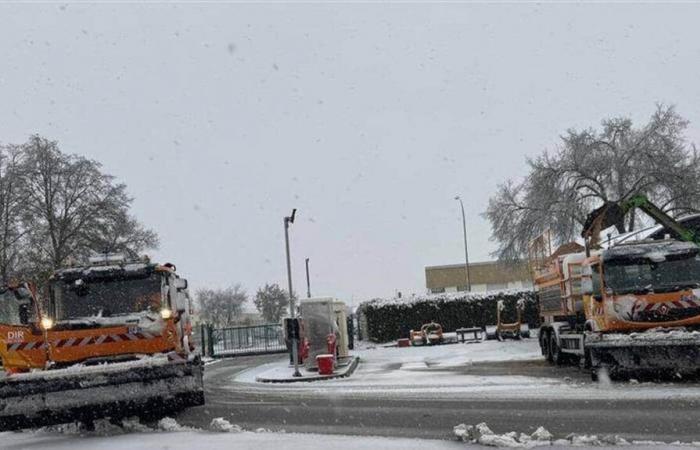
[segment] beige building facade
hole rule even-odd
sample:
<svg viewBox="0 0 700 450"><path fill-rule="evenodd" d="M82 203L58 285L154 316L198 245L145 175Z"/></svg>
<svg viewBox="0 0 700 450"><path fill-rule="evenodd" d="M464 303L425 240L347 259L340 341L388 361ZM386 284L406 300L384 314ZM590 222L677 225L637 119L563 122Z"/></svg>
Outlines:
<svg viewBox="0 0 700 450"><path fill-rule="evenodd" d="M507 263L498 261L475 262L469 265L469 272L472 292L483 292L496 290L532 288L532 282L527 262ZM466 291L467 287L464 263L451 265L433 266L425 267L426 287L429 293L442 293Z"/></svg>

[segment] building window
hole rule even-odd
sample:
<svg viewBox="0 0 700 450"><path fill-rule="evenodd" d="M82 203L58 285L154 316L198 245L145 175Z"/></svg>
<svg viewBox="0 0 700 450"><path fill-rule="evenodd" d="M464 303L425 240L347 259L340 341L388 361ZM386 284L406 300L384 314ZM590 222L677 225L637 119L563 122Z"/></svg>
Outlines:
<svg viewBox="0 0 700 450"><path fill-rule="evenodd" d="M443 293L445 292L445 288L432 288L431 291L431 293L435 294L439 293Z"/></svg>

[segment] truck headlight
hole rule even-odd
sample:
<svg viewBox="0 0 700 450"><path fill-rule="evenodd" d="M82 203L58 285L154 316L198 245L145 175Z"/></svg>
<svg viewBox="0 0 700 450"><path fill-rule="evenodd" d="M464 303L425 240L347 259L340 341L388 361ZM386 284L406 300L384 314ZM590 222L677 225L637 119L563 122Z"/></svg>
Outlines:
<svg viewBox="0 0 700 450"><path fill-rule="evenodd" d="M161 317L166 320L171 318L172 316L172 312L171 310L167 308L163 308L160 312Z"/></svg>
<svg viewBox="0 0 700 450"><path fill-rule="evenodd" d="M54 324L54 322L51 318L47 317L45 317L41 319L41 325L43 329L48 330L52 328Z"/></svg>

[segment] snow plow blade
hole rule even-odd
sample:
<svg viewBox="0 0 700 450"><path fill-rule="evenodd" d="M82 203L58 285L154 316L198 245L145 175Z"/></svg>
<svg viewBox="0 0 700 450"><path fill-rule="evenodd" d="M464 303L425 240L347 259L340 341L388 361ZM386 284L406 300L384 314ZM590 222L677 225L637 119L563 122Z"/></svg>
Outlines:
<svg viewBox="0 0 700 450"><path fill-rule="evenodd" d="M594 370L605 368L613 375L627 375L638 373L668 372L682 374L695 374L700 370L700 333L683 331L659 332L634 333L626 335L617 334L597 336L586 341L586 346L590 349L592 366Z"/></svg>
<svg viewBox="0 0 700 450"><path fill-rule="evenodd" d="M65 369L17 375L0 381L0 432L77 421L89 423L100 418L119 418L129 416L154 417L191 406L204 405L203 380L203 365L199 359L179 362L170 362L165 359L156 360L148 359L144 364L144 360Z"/></svg>

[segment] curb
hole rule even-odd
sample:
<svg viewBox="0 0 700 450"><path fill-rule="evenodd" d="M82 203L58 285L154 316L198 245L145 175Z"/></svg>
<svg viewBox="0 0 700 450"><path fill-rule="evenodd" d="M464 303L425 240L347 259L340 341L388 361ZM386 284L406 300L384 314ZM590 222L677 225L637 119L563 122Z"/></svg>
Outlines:
<svg viewBox="0 0 700 450"><path fill-rule="evenodd" d="M256 382L271 383L288 383L307 382L324 380L347 377L353 374L359 363L360 357L356 355L353 355L350 362L342 371L339 371L330 375L317 375L305 376L297 378L270 378L256 377Z"/></svg>

